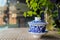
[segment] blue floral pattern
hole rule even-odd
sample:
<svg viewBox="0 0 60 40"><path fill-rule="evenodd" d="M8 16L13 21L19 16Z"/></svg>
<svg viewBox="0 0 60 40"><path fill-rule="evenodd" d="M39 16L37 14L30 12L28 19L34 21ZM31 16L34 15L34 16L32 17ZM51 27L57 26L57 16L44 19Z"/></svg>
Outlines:
<svg viewBox="0 0 60 40"><path fill-rule="evenodd" d="M34 20L28 23L30 28L29 27L29 32L38 33L44 33L45 31L46 26L45 28L46 23L41 21L41 20L36 21Z"/></svg>

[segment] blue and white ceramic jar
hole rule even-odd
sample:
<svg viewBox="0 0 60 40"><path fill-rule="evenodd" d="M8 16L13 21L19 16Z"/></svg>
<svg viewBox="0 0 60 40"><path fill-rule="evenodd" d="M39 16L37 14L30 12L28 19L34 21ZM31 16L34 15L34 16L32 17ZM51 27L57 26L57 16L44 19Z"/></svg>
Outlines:
<svg viewBox="0 0 60 40"><path fill-rule="evenodd" d="M30 29L29 27L29 32L33 34L37 34L38 35L43 34L47 31L45 31L46 29L45 25L46 27L46 22L45 22L41 20L40 21L40 17L35 17L35 20L34 20L30 22L28 22Z"/></svg>

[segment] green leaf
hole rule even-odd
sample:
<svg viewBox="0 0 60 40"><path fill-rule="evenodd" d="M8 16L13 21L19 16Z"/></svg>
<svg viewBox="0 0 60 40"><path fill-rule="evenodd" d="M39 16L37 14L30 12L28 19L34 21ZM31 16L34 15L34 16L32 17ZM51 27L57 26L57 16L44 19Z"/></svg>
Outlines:
<svg viewBox="0 0 60 40"><path fill-rule="evenodd" d="M30 0L26 0L26 4L28 1Z"/></svg>
<svg viewBox="0 0 60 40"><path fill-rule="evenodd" d="M41 1L41 3L45 1L43 0L39 0L40 3Z"/></svg>
<svg viewBox="0 0 60 40"><path fill-rule="evenodd" d="M29 15L26 16L29 17Z"/></svg>
<svg viewBox="0 0 60 40"><path fill-rule="evenodd" d="M46 2L43 2L42 5L45 6L46 4Z"/></svg>
<svg viewBox="0 0 60 40"><path fill-rule="evenodd" d="M40 15L37 15L37 17L40 17Z"/></svg>
<svg viewBox="0 0 60 40"><path fill-rule="evenodd" d="M29 16L32 16L33 12L31 11L29 11L27 12Z"/></svg>
<svg viewBox="0 0 60 40"><path fill-rule="evenodd" d="M37 13L35 12L33 12L33 15L37 15Z"/></svg>
<svg viewBox="0 0 60 40"><path fill-rule="evenodd" d="M36 8L37 7L37 3L35 1L31 6L31 7Z"/></svg>
<svg viewBox="0 0 60 40"><path fill-rule="evenodd" d="M29 3L27 3L28 7L30 7Z"/></svg>
<svg viewBox="0 0 60 40"><path fill-rule="evenodd" d="M53 14L52 13L53 17L57 17L58 15L58 10L55 10Z"/></svg>
<svg viewBox="0 0 60 40"><path fill-rule="evenodd" d="M41 12L40 10L40 14L44 12L43 9Z"/></svg>
<svg viewBox="0 0 60 40"><path fill-rule="evenodd" d="M35 1L33 0L31 0L30 3L30 5Z"/></svg>
<svg viewBox="0 0 60 40"><path fill-rule="evenodd" d="M27 16L25 11L23 15L25 18Z"/></svg>
<svg viewBox="0 0 60 40"><path fill-rule="evenodd" d="M37 8L33 8L35 12L37 9Z"/></svg>

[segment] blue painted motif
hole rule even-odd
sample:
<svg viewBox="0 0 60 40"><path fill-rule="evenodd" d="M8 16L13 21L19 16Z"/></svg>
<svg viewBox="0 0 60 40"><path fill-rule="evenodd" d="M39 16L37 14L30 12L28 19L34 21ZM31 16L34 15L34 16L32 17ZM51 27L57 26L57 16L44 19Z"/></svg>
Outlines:
<svg viewBox="0 0 60 40"><path fill-rule="evenodd" d="M29 32L36 33L44 33L45 31L45 27L46 23L41 21L42 20L35 21L37 20L34 20L28 23L30 28L29 27Z"/></svg>

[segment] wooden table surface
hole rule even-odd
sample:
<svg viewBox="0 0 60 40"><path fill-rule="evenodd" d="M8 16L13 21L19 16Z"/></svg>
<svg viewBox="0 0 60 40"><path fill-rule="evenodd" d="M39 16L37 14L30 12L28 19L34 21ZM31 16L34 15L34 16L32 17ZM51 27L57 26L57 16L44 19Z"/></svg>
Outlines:
<svg viewBox="0 0 60 40"><path fill-rule="evenodd" d="M33 38L32 33L31 35L28 31L28 28L8 28L8 29L1 31L0 29L0 40L47 40L45 38L43 39L44 38L41 39ZM51 40L53 40L52 38ZM48 40L49 40L49 39L48 38Z"/></svg>

